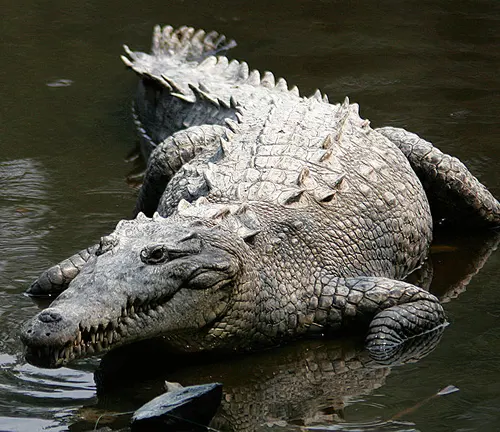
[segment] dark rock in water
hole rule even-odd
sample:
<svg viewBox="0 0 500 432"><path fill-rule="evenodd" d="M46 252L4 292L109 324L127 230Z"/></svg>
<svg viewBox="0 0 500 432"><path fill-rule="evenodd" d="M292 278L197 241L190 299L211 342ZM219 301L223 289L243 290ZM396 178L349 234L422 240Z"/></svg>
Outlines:
<svg viewBox="0 0 500 432"><path fill-rule="evenodd" d="M141 407L134 413L131 424L133 432L156 431L173 431L177 432L186 431L205 431L208 424L211 420L220 404L222 396L222 384L218 383L213 383L209 384L192 386L174 389L163 394L155 398Z"/></svg>

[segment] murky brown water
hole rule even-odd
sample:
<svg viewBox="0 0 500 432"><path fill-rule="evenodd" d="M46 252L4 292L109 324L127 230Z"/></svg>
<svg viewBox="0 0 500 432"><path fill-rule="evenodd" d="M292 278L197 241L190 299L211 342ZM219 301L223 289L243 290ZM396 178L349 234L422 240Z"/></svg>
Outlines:
<svg viewBox="0 0 500 432"><path fill-rule="evenodd" d="M58 370L42 370L24 363L17 334L20 324L38 309L22 292L43 269L109 233L119 219L130 215L135 195L124 179L133 167L123 161L136 142L129 111L136 78L122 66L119 57L122 42L136 49L148 49L152 26L157 23L212 28L238 40L239 45L231 54L258 69L268 69L309 93L319 86L334 102L347 96L361 105L361 114L377 126L398 125L423 135L445 151L460 157L496 196L500 197L500 4L496 1L390 1L372 2L340 1L251 2L237 1L132 1L43 2L3 0L0 45L1 69L0 190L0 431L91 430L102 409L128 412L159 392L162 378L189 384L221 380L229 390L226 398L239 401L228 408L226 427L242 430L293 430L305 418L349 430L366 430L479 431L500 429L500 293L500 253L491 253L493 239L466 233L440 240L433 257L434 271L433 290L449 300L446 307L451 323L437 349L417 364L374 370L338 376L338 380L308 386L304 370L325 357L345 363L359 355L355 347L337 342L305 343L256 356L224 362L210 361L205 366L175 367L138 382L127 384L122 392L97 394L93 374L99 362L97 358ZM461 390L412 408L450 383ZM466 291L457 297L463 280L471 279ZM148 369L148 360L138 363L141 371ZM343 394L342 385L350 386L351 391ZM113 427L127 422L123 417ZM126 372L119 380L128 381Z"/></svg>

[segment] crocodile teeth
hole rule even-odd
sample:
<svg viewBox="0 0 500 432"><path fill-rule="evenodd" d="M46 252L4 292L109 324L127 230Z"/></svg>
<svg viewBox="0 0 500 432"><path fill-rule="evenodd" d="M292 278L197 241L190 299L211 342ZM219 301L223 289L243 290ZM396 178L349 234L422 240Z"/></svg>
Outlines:
<svg viewBox="0 0 500 432"><path fill-rule="evenodd" d="M154 212L152 219L155 222L160 222L164 219L158 212Z"/></svg>

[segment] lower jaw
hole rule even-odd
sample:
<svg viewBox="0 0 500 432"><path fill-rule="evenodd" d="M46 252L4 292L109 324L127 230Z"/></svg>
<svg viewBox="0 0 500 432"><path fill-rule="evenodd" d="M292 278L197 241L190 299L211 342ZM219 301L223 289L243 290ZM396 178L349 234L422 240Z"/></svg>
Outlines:
<svg viewBox="0 0 500 432"><path fill-rule="evenodd" d="M163 345L172 352L181 354L194 353L200 353L206 351L217 351L217 344L207 338L206 332L196 330L174 331L170 333L162 334L152 334L147 337L131 337L115 340L110 345L106 339L94 343L81 341L82 343L70 342L63 346L28 346L25 355L26 360L32 365L45 368L57 368L62 367L76 360L88 358L95 355L105 354L111 350L125 345L129 345L142 340L155 340Z"/></svg>
<svg viewBox="0 0 500 432"><path fill-rule="evenodd" d="M84 329L80 326L80 331L77 338L63 345L53 346L48 345L44 346L30 345L27 346L25 357L28 362L36 366L48 368L56 368L61 367L75 360L86 358L104 353L119 346L134 342L143 338L137 337L135 330L142 328L137 324L136 320L142 316L138 315L133 315L131 316L120 317L121 323L109 328L91 331L90 328Z"/></svg>

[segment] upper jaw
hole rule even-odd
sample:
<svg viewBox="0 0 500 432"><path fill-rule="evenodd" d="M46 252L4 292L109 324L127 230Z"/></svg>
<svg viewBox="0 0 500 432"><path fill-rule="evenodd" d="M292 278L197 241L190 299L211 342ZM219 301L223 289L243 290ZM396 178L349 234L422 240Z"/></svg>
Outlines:
<svg viewBox="0 0 500 432"><path fill-rule="evenodd" d="M149 337L148 328L156 329L157 318L163 315L164 307L163 303L153 302L146 303L139 300L131 298L121 306L117 308L114 315L101 313L95 308L95 314L74 313L72 308L68 309L59 304L42 311L24 325L21 332L21 339L26 347L26 358L28 362L43 367L59 367L76 359L85 357L104 352L123 344Z"/></svg>

